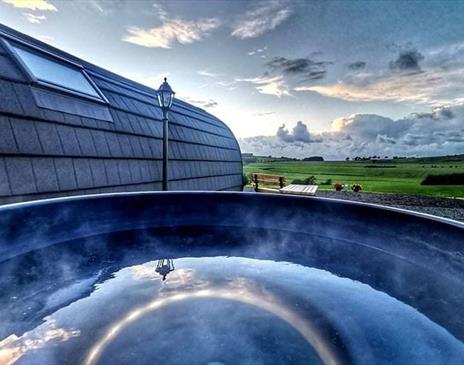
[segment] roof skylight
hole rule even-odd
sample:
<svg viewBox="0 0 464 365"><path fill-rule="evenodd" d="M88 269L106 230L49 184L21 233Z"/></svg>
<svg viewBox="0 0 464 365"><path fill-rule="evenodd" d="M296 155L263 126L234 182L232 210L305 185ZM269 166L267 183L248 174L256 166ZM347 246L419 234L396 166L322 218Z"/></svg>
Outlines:
<svg viewBox="0 0 464 365"><path fill-rule="evenodd" d="M29 72L37 81L57 87L62 88L102 100L102 96L84 73L79 67L57 60L50 56L44 53L40 53L33 50L29 50L15 44L11 44L12 48Z"/></svg>

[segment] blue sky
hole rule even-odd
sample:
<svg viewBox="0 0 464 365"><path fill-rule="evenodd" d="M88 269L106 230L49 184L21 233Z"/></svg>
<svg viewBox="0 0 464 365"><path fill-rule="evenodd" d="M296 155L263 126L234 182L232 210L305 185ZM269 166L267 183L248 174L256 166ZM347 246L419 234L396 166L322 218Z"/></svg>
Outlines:
<svg viewBox="0 0 464 365"><path fill-rule="evenodd" d="M463 90L464 86L464 2L456 1L264 1L160 1L88 0L70 1L48 0L0 0L0 22L132 79L156 88L166 74L179 97L206 109L226 122L239 139L244 152L302 157L319 153L331 158L357 154L362 155L375 154L428 155L464 152Z"/></svg>

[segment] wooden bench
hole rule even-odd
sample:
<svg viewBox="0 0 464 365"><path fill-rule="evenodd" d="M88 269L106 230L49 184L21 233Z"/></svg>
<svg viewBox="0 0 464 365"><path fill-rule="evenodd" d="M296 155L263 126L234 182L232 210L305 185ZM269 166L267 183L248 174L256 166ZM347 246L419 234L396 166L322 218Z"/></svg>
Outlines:
<svg viewBox="0 0 464 365"><path fill-rule="evenodd" d="M258 173L254 173L253 178L254 188L256 192L279 192L279 189L273 188L268 188L260 187L260 184L271 185L275 185L280 187L278 188L283 188L285 185L285 177L283 176L263 174Z"/></svg>
<svg viewBox="0 0 464 365"><path fill-rule="evenodd" d="M256 192L266 192L287 194L300 195L304 195L313 196L316 194L318 187L317 185L308 185L292 184L285 186L285 176L262 174L258 173L254 173L253 178L254 188ZM260 184L271 185L278 185L280 189L264 187L260 187Z"/></svg>

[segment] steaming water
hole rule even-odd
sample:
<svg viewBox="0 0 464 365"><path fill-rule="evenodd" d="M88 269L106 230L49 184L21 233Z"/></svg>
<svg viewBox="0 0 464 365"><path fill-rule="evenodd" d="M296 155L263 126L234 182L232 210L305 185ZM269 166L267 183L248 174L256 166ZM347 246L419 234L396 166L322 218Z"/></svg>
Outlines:
<svg viewBox="0 0 464 365"><path fill-rule="evenodd" d="M341 244L294 236L272 243L269 233L246 232L225 239L225 232L212 231L192 233L188 231L147 233L132 242L133 235L101 237L57 245L16 258L2 264L1 295L0 364L84 364L348 364L463 364L462 315L462 291L442 290L453 278L441 278L410 262L361 247L351 248L351 255L329 257L315 246L325 245L344 253ZM158 260L173 258L174 270L168 273L164 282L156 269ZM244 237L256 237L256 244L243 243ZM309 253L299 249L300 245L309 245L314 248ZM398 276L383 275L395 266Z"/></svg>

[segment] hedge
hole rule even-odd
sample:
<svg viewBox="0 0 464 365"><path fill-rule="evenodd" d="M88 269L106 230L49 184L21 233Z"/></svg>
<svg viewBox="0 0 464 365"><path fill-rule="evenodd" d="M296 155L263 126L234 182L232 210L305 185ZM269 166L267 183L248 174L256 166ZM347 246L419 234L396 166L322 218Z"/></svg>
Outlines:
<svg viewBox="0 0 464 365"><path fill-rule="evenodd" d="M454 173L452 174L429 175L425 177L421 183L421 185L464 185L464 173Z"/></svg>

